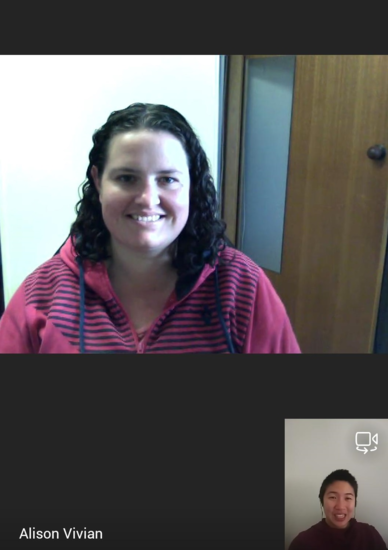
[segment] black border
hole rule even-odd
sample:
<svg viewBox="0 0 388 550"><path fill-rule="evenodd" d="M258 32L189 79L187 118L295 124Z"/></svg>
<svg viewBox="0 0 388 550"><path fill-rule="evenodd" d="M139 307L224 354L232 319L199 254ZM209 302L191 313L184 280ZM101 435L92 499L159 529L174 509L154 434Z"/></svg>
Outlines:
<svg viewBox="0 0 388 550"><path fill-rule="evenodd" d="M0 37L0 55L69 55L116 55L231 54L253 53L286 55L303 54L381 54L387 51L387 45L384 18L372 9L343 6L336 3L334 11L329 5L319 6L270 3L257 4L241 3L211 7L204 3L188 4L133 4L115 8L105 5L92 5L86 10L74 9L64 4L51 11L37 8L34 4L23 6L23 10L8 3L3 12L3 25ZM86 83L92 86L98 83L98 77L96 83Z"/></svg>
<svg viewBox="0 0 388 550"><path fill-rule="evenodd" d="M293 355L275 356L115 355L111 356L3 355L1 361L2 472L0 548L85 548L87 544L94 548L215 548L261 548L281 550L284 546L284 418L386 418L385 393L385 359L376 355L341 356ZM103 530L104 541L17 541L23 527L60 530L72 526ZM345 397L332 402L333 386ZM355 375L358 366L365 369L358 379ZM345 364L353 366L351 376Z"/></svg>

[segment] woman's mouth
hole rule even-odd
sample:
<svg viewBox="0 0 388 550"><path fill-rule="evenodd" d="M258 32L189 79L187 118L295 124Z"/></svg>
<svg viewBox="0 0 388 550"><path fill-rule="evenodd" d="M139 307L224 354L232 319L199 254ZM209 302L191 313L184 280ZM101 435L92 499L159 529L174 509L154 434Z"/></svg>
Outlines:
<svg viewBox="0 0 388 550"><path fill-rule="evenodd" d="M137 221L145 223L157 222L165 216L159 215L144 216L136 215L131 215L127 216L134 220Z"/></svg>
<svg viewBox="0 0 388 550"><path fill-rule="evenodd" d="M346 514L334 514L334 519L339 522L343 522L346 518Z"/></svg>

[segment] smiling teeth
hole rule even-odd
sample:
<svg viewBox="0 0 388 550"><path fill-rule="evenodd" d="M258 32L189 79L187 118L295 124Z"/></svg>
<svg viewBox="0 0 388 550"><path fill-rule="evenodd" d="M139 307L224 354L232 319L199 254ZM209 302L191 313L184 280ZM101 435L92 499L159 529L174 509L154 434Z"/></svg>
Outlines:
<svg viewBox="0 0 388 550"><path fill-rule="evenodd" d="M143 216L133 215L131 216L134 220L144 222L153 222L157 221L162 217L159 215L147 216Z"/></svg>

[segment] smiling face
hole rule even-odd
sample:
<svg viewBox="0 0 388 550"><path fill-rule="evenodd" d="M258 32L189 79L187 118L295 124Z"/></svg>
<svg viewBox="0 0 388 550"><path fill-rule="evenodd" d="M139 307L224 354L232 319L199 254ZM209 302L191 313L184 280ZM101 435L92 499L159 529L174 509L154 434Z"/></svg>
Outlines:
<svg viewBox="0 0 388 550"><path fill-rule="evenodd" d="M355 500L355 494L351 485L344 481L336 481L328 486L323 498L323 506L327 523L330 527L339 528L345 528L348 526L350 519L354 516Z"/></svg>
<svg viewBox="0 0 388 550"><path fill-rule="evenodd" d="M161 131L137 130L119 134L112 138L107 155L107 160L102 174L98 174L97 168L93 165L92 172L93 179L99 194L103 219L106 226L110 233L112 248L116 248L145 253L149 255L158 255L168 250L184 228L189 215L190 177L187 156L180 141L170 133Z"/></svg>

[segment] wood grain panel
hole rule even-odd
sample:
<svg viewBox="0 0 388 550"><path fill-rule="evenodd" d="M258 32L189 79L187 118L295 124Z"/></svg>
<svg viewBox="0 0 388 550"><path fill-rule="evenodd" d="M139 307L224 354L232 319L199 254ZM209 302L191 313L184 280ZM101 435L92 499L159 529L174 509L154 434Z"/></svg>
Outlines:
<svg viewBox="0 0 388 550"><path fill-rule="evenodd" d="M377 143L388 145L388 56L297 56L294 96L282 268L281 274L266 271L288 310L303 351L313 353L364 353L372 351L387 235L387 186L388 178L387 161L372 161L365 155L368 148Z"/></svg>

